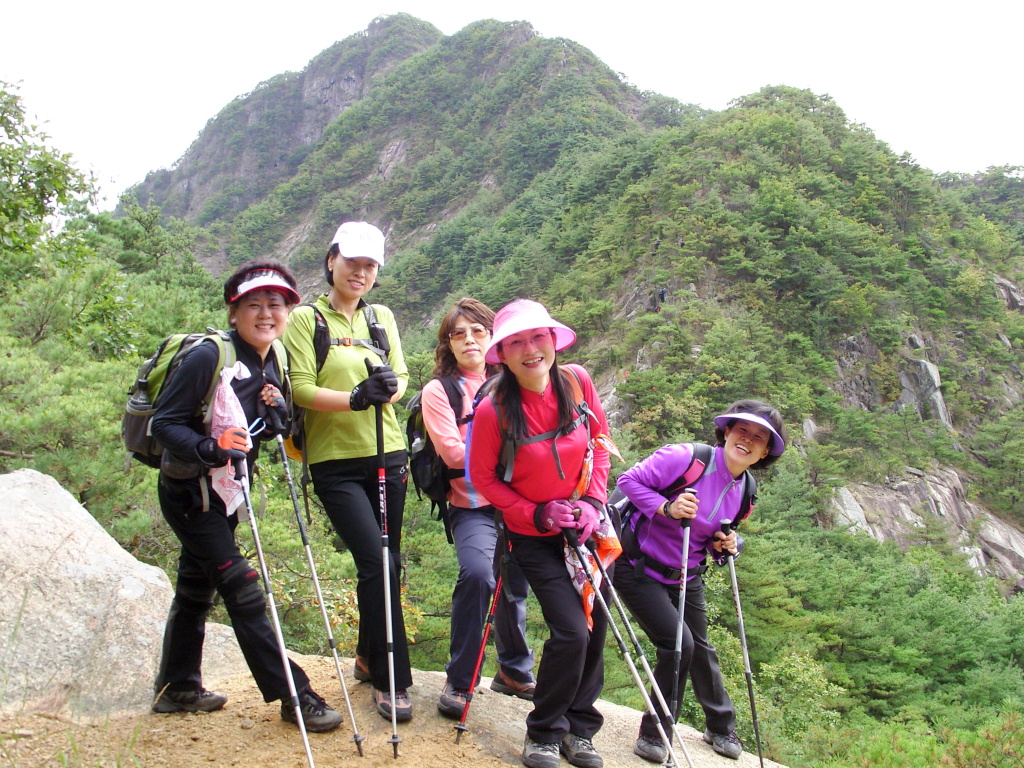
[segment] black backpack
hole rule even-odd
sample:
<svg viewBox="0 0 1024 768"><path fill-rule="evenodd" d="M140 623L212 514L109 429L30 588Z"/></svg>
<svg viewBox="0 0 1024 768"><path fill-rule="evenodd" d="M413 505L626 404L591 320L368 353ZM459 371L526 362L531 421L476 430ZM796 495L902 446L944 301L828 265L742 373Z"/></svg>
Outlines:
<svg viewBox="0 0 1024 768"><path fill-rule="evenodd" d="M465 470L449 468L438 454L428 433L422 415L422 390L415 394L406 407L409 412L406 427L406 434L409 446L410 475L419 498L427 497L431 502L431 514L437 509L436 519L443 521L448 542L453 543L448 516L447 495L451 488L451 480L465 476ZM441 382L454 414L461 414L463 409L463 397L457 377L449 375L433 377ZM465 417L457 416L456 423L462 425L473 419L471 414Z"/></svg>

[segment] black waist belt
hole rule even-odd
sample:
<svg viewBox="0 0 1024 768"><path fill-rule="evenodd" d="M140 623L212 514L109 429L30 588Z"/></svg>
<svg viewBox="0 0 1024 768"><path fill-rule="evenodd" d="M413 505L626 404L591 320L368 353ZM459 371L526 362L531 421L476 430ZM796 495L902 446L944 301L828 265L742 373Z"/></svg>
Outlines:
<svg viewBox="0 0 1024 768"><path fill-rule="evenodd" d="M651 570L668 580L677 582L681 580L683 572L681 568L667 565L643 553L639 548L636 542L635 532L628 526L624 526L620 540L625 555L636 564ZM701 575L707 571L708 565L705 559L697 568L688 570L686 575Z"/></svg>

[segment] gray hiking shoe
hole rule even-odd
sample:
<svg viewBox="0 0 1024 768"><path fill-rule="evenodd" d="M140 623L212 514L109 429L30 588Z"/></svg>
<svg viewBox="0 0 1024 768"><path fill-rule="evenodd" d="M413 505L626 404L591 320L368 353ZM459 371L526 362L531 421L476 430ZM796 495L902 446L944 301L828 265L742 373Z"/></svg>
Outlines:
<svg viewBox="0 0 1024 768"><path fill-rule="evenodd" d="M658 736L648 736L641 733L635 743L633 753L650 762L661 764L665 762L668 756L668 751L662 739Z"/></svg>
<svg viewBox="0 0 1024 768"><path fill-rule="evenodd" d="M570 733L563 738L559 746L561 752L571 764L580 768L603 768L603 760L594 747L592 741L588 738L581 737Z"/></svg>
<svg viewBox="0 0 1024 768"><path fill-rule="evenodd" d="M446 717L457 720L461 720L466 704L469 699L469 691L458 689L452 686L450 682L446 681L443 689L438 701L438 709L441 714Z"/></svg>
<svg viewBox="0 0 1024 768"><path fill-rule="evenodd" d="M560 763L558 743L533 742L527 734L521 759L526 768L558 768Z"/></svg>
<svg viewBox="0 0 1024 768"><path fill-rule="evenodd" d="M187 712L210 712L221 709L227 701L227 696L222 693L201 688L197 690L181 691L173 691L165 690L161 692L152 705L153 712L160 713Z"/></svg>
<svg viewBox="0 0 1024 768"><path fill-rule="evenodd" d="M299 707L306 730L312 732L324 732L334 729L344 721L341 714L332 708L318 695L312 689L308 687L298 692ZM294 724L298 724L295 709L291 701L281 700L281 716L284 721Z"/></svg>
<svg viewBox="0 0 1024 768"><path fill-rule="evenodd" d="M717 753L732 759L738 759L742 753L742 744L735 731L731 731L727 734L713 733L707 728L703 735L703 740L712 746L713 750Z"/></svg>
<svg viewBox="0 0 1024 768"><path fill-rule="evenodd" d="M406 689L398 689L395 693L395 722L409 722L413 716L413 710L411 700ZM392 717L392 705L390 692L373 688L372 693L376 708L381 717L389 721Z"/></svg>

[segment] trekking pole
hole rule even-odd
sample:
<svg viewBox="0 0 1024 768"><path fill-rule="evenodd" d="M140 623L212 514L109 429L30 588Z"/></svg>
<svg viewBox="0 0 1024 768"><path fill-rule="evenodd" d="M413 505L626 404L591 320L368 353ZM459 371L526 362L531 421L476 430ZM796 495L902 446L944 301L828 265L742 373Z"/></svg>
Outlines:
<svg viewBox="0 0 1024 768"><path fill-rule="evenodd" d="M282 433L285 429L278 414L273 408L268 408L268 418L276 434L276 439L282 460L295 514L304 548L324 626L335 664L343 695L348 711L353 733L352 741L356 744L359 755L364 756L362 744L363 738L357 730L354 713L342 670L335 640L324 601L306 528L301 511Z"/></svg>
<svg viewBox="0 0 1024 768"><path fill-rule="evenodd" d="M265 592L267 596L270 612L284 670L292 706L296 715L296 721L300 731L306 755L310 768L315 768L303 716L279 619L269 574L262 548L255 513L252 505L246 468L246 460L244 456L233 460L236 475L242 487L244 502L253 536Z"/></svg>
<svg viewBox="0 0 1024 768"><path fill-rule="evenodd" d="M399 744L402 740L398 737L395 675L394 664L394 634L392 616L391 574L386 495L386 480L384 442L383 403L375 403L379 513L382 536L382 562L384 585L385 624L391 711L392 737L387 741L393 745L395 760L399 755ZM367 357L365 363L369 375L373 375L373 365Z"/></svg>
<svg viewBox="0 0 1024 768"><path fill-rule="evenodd" d="M481 642L474 670L471 687L468 692L459 723L454 727L457 732L455 743L459 744L463 732L468 730L465 724L482 664L489 635L492 628L498 603L502 590L502 578L500 570L496 582L495 591L488 614L485 620Z"/></svg>
<svg viewBox="0 0 1024 768"><path fill-rule="evenodd" d="M732 554L723 549L729 566L734 602L737 618L746 680L752 716L752 720L761 768L764 768L761 739L760 739L758 719L756 710L752 677L740 600L734 558ZM727 536L732 531L732 520L724 519L721 523L722 532Z"/></svg>
<svg viewBox="0 0 1024 768"><path fill-rule="evenodd" d="M680 518L680 524L683 530L683 543L681 557L681 578L678 593L678 619L676 631L673 660L674 664L674 671L671 704L671 711L674 719L680 703L680 686L679 679L682 651L682 643L684 632L684 619L688 572L688 565L690 542L690 529L692 518ZM684 493L696 494L695 488L685 488Z"/></svg>
<svg viewBox="0 0 1024 768"><path fill-rule="evenodd" d="M615 622L613 616L603 595L597 585L594 575L587 566L587 560L580 545L577 529L563 528L562 532L566 541L575 553L581 568L584 572L595 594L596 600L601 607L616 640L620 654L626 662L639 689L648 711L654 719L660 737L665 744L673 765L679 766L672 744L672 740L668 737L638 670ZM599 559L595 556L595 560L604 577L604 582L608 585L610 593L614 595L614 590ZM659 689L655 682L653 689ZM687 754L688 763L693 766Z"/></svg>
<svg viewBox="0 0 1024 768"><path fill-rule="evenodd" d="M689 768L695 768L694 764L683 740L676 726L674 710L670 710L658 683L648 662L642 646L629 620L627 611L622 603L600 558L595 556L595 561L605 581L608 585L608 590L614 604L623 621L635 651L639 659L659 705L666 718L670 723L671 731L683 753ZM672 759L669 764L678 766L675 756L671 755Z"/></svg>

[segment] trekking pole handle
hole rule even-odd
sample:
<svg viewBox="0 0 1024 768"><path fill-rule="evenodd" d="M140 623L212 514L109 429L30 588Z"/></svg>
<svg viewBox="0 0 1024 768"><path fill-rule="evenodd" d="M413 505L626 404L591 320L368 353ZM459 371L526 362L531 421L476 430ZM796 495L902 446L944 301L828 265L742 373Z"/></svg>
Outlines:
<svg viewBox="0 0 1024 768"><path fill-rule="evenodd" d="M231 460L236 477L240 478L246 476L245 467L246 459L244 455L236 457Z"/></svg>
<svg viewBox="0 0 1024 768"><path fill-rule="evenodd" d="M728 519L723 519L721 522L721 527L722 533L728 536L732 532L733 528L732 520Z"/></svg>
<svg viewBox="0 0 1024 768"><path fill-rule="evenodd" d="M571 528L563 528L562 532L566 540L574 550L579 548L579 538L577 529Z"/></svg>
<svg viewBox="0 0 1024 768"><path fill-rule="evenodd" d="M693 518L684 517L679 519L679 521L681 528L689 528L692 522ZM697 492L695 488L691 487L688 487L684 489L683 493L689 493L695 495Z"/></svg>
<svg viewBox="0 0 1024 768"><path fill-rule="evenodd" d="M275 408L272 407L267 409L267 419L271 422L271 427L276 434L281 435L284 431L284 425L282 422L280 415ZM283 398L279 398L276 400L280 400L282 405L284 404ZM278 403L275 400L275 405Z"/></svg>

